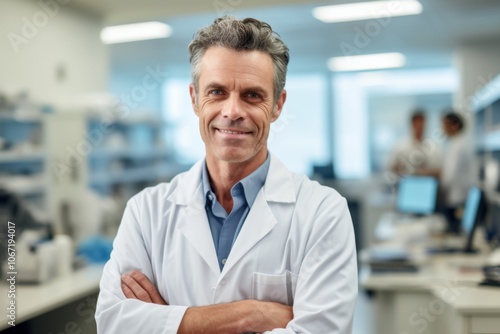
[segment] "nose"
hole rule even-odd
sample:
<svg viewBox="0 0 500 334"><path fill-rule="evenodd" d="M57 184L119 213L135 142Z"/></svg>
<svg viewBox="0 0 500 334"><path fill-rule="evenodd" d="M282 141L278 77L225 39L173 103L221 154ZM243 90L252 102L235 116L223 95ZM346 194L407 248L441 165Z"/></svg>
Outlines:
<svg viewBox="0 0 500 334"><path fill-rule="evenodd" d="M241 101L240 97L235 94L231 94L226 100L225 98L224 104L222 108L221 114L223 117L233 121L244 119L245 115L244 107L243 105L243 101Z"/></svg>

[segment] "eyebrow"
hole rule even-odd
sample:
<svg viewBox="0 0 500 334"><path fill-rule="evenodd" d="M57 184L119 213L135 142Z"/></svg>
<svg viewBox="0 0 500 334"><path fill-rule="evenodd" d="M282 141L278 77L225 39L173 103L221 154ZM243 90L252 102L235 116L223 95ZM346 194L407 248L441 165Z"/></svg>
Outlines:
<svg viewBox="0 0 500 334"><path fill-rule="evenodd" d="M255 92L260 94L265 97L269 95L264 89L258 86L251 86L244 89L244 92ZM227 90L226 86L217 82L209 82L205 88L204 90L205 92L212 89L218 89Z"/></svg>
<svg viewBox="0 0 500 334"><path fill-rule="evenodd" d="M225 89L225 86L216 82L212 82L210 83L205 87L204 91L207 91L211 89Z"/></svg>

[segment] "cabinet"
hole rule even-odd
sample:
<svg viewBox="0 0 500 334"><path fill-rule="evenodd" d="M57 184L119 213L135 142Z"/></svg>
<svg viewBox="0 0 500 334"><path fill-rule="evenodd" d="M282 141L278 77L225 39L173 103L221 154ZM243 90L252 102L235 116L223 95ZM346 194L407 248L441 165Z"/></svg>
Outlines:
<svg viewBox="0 0 500 334"><path fill-rule="evenodd" d="M175 175L189 167L175 162L171 156L169 148L163 139L168 126L161 118L153 116L131 115L122 118L114 117L112 113L93 113L83 109L69 110L60 109L47 116L46 129L47 156L49 169L49 206L50 216L54 218L56 230L72 235L77 241L89 235L104 234L112 237L116 231L127 200L145 187L169 180Z"/></svg>
<svg viewBox="0 0 500 334"><path fill-rule="evenodd" d="M475 132L477 147L477 152L480 158L480 178L490 204L490 210L488 210L487 225L491 230L491 234L496 236L500 244L500 75L499 75L476 93L473 107L475 114Z"/></svg>
<svg viewBox="0 0 500 334"><path fill-rule="evenodd" d="M87 119L87 129L86 138L93 147L88 159L89 177L89 184L91 188L105 195L111 194L119 188L127 188L129 193L135 193L146 186L169 180L178 173L188 167L175 162L169 146L165 141L165 136L169 126L165 121L158 117L152 116L139 116L131 116L126 119L115 119L109 122L105 123L104 119L97 116L92 116Z"/></svg>
<svg viewBox="0 0 500 334"><path fill-rule="evenodd" d="M100 113L92 112L84 108L71 108L55 107L45 112L37 111L20 117L14 112L0 111L0 188L5 188L36 204L45 219L52 223L56 233L66 233L77 238L102 232L102 221L107 219L106 226L112 226L108 235L112 236L118 224L127 200L145 187L169 180L190 167L175 162L169 146L165 139L170 126L158 116L149 114L131 114L121 118L109 112ZM101 213L107 210L114 213Z"/></svg>
<svg viewBox="0 0 500 334"><path fill-rule="evenodd" d="M0 187L11 191L32 202L42 203L46 190L45 165L45 149L43 141L43 118L41 114L34 114L27 116L18 116L14 113L0 110Z"/></svg>
<svg viewBox="0 0 500 334"><path fill-rule="evenodd" d="M494 153L500 151L500 75L484 86L477 94L474 107L476 114L476 128L475 130L478 148L481 151Z"/></svg>

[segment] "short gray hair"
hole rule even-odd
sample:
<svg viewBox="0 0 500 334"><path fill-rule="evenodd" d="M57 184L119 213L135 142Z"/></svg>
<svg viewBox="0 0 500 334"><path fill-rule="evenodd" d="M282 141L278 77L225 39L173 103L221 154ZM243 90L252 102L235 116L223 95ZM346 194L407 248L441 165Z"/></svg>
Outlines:
<svg viewBox="0 0 500 334"><path fill-rule="evenodd" d="M191 79L197 93L198 91L199 65L202 57L207 50L213 46L219 46L238 51L261 51L270 55L273 61L274 73L274 102L275 104L284 88L286 80L287 67L289 60L289 49L272 29L270 25L266 23L253 18L248 18L240 20L230 16L225 16L216 19L213 24L197 31L188 47L189 51L191 67Z"/></svg>

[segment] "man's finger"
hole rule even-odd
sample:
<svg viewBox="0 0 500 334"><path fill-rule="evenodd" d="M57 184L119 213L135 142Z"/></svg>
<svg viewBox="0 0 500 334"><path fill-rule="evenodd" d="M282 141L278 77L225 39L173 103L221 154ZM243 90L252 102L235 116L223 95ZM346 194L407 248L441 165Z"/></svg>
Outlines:
<svg viewBox="0 0 500 334"><path fill-rule="evenodd" d="M130 276L147 292L153 303L157 304L166 305L166 303L163 299L159 293L157 289L146 276L142 273L136 270L135 270L131 272Z"/></svg>
<svg viewBox="0 0 500 334"><path fill-rule="evenodd" d="M141 285L132 277L129 275L122 275L122 282L131 290L134 295L136 299L146 302L148 302L152 303L152 301L147 291L143 289Z"/></svg>
<svg viewBox="0 0 500 334"><path fill-rule="evenodd" d="M138 299L133 292L126 284L122 282L121 285L122 291L126 297L130 299Z"/></svg>

